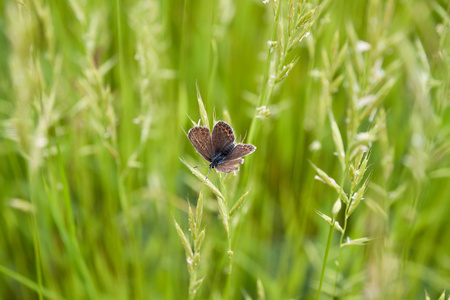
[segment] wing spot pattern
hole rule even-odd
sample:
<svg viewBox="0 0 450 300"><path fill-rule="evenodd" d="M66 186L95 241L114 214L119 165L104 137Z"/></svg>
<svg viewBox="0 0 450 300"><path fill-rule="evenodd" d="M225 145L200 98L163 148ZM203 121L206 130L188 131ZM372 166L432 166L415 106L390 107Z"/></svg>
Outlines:
<svg viewBox="0 0 450 300"><path fill-rule="evenodd" d="M224 130L229 138L230 135L230 131L224 126L220 126L220 128Z"/></svg>

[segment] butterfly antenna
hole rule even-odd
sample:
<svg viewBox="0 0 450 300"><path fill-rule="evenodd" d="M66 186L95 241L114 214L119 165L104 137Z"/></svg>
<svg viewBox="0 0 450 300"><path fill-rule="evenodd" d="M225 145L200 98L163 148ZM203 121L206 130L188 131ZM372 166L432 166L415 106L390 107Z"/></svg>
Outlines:
<svg viewBox="0 0 450 300"><path fill-rule="evenodd" d="M244 139L243 137L242 142L244 142L247 136L247 132L245 132Z"/></svg>

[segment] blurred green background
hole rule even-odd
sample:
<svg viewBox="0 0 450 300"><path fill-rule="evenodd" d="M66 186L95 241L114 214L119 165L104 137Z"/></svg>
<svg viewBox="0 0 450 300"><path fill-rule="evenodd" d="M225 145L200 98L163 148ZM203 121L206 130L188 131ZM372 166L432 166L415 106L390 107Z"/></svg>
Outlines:
<svg viewBox="0 0 450 300"><path fill-rule="evenodd" d="M450 183L449 2L429 0L393 1L257 1L67 0L2 0L0 6L0 299L189 299L316 299L321 281L320 299L425 299L427 291L433 300L450 288ZM209 179L224 195L229 210L247 190L244 203L230 219L230 249L215 194L179 160L195 165L204 163L184 134L201 118L196 84L212 127L217 119L231 123L238 140L255 144L257 151L247 158L236 176L211 172ZM330 237L330 226L317 212L331 217L337 191L316 179L315 165L336 181L350 199L356 199L352 191L354 157L351 150L364 149L369 159L363 181L367 182L364 197L349 218L342 241L338 230ZM202 228L206 228L197 273L203 281L194 294L189 294L189 275L185 252L174 219L189 238L188 202L194 210L200 191L204 199ZM341 227L346 221L345 204L335 216ZM228 274L228 250L232 250L232 274ZM339 134L345 151L343 158L339 156ZM322 278L325 251L328 255ZM207 167L197 169L206 176Z"/></svg>

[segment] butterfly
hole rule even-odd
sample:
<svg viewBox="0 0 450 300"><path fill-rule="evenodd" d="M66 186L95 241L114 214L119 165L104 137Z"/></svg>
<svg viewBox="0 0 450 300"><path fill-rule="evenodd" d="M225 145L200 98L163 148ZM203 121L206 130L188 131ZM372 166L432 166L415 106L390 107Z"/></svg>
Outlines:
<svg viewBox="0 0 450 300"><path fill-rule="evenodd" d="M190 129L188 133L188 138L196 150L205 160L209 162L209 170L214 169L226 173L228 173L239 170L238 164L243 164L244 161L243 157L255 151L256 147L251 144L235 144L235 136L233 130L230 125L223 121L218 121L214 126L211 135L209 128L202 126L196 126Z"/></svg>

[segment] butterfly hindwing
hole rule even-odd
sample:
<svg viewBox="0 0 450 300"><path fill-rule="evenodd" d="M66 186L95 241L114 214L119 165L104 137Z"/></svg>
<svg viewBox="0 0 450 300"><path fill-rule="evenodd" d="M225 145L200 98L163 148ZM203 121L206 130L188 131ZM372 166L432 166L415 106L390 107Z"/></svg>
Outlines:
<svg viewBox="0 0 450 300"><path fill-rule="evenodd" d="M247 155L250 154L256 150L256 148L254 145L250 144L237 144L233 149L227 156L227 160L234 160L236 159Z"/></svg>
<svg viewBox="0 0 450 300"><path fill-rule="evenodd" d="M239 170L239 167L235 166L238 164L243 164L244 160L245 159L237 159L233 160L228 160L221 164L216 166L215 168L219 171L223 172L224 173L228 173Z"/></svg>

